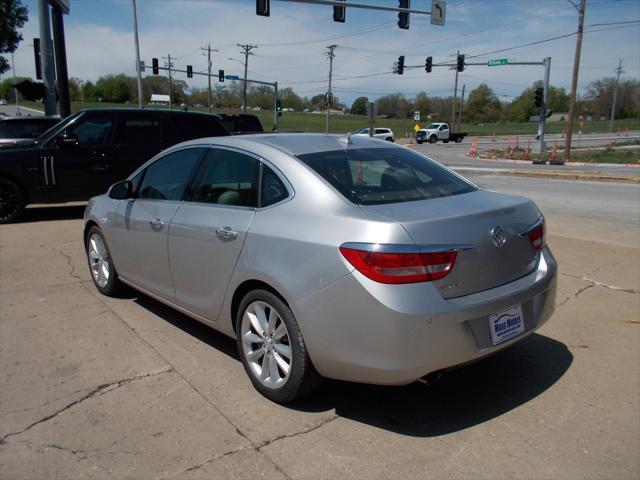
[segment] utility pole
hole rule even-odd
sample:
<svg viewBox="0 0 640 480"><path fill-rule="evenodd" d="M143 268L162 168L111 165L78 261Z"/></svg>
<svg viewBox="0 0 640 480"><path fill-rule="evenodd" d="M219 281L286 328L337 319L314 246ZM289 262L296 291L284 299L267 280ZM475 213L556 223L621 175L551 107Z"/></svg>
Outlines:
<svg viewBox="0 0 640 480"><path fill-rule="evenodd" d="M569 161L574 118L578 79L583 31L586 1L587 0L580 0L580 4L579 7L572 3L578 10L579 14L579 19L575 52L570 103L567 126L567 130L564 153L564 161Z"/></svg>
<svg viewBox="0 0 640 480"><path fill-rule="evenodd" d="M21 116L20 106L19 99L19 93L15 85L17 82L15 70L14 59L14 54L11 54L12 69L13 71L14 89L16 106L17 114L16 116Z"/></svg>
<svg viewBox="0 0 640 480"><path fill-rule="evenodd" d="M143 95L142 78L140 60L139 40L138 33L137 19L136 0L132 0L133 23L134 33L135 46L136 62L137 84L138 93L139 101L139 108L143 108Z"/></svg>
<svg viewBox="0 0 640 480"><path fill-rule="evenodd" d="M622 68L622 63L620 58L618 66L616 69L616 80L613 97L612 105L610 123L609 130L610 134L613 130L613 126L615 117L615 113L617 98L618 89L620 76L624 72Z"/></svg>
<svg viewBox="0 0 640 480"><path fill-rule="evenodd" d="M45 88L45 94L43 99L45 115L49 116L57 114L57 107L54 74L54 55L51 34L50 20L51 22L49 3L45 0L39 0L39 24L41 48L41 62L43 81Z"/></svg>
<svg viewBox="0 0 640 480"><path fill-rule="evenodd" d="M333 103L332 84L332 69L333 59L335 56L334 52L338 45L333 45L327 46L328 51L327 55L329 59L329 77L328 90L325 101L327 106L326 115L326 133L329 134L330 117L330 113L331 107Z"/></svg>
<svg viewBox="0 0 640 480"><path fill-rule="evenodd" d="M219 51L216 49L212 49L210 42L207 47L202 47L201 50L206 51L208 59L208 109L209 113L212 113L212 99L211 78L211 71L212 67L211 54L212 51L217 52Z"/></svg>
<svg viewBox="0 0 640 480"><path fill-rule="evenodd" d="M243 96L243 113L246 114L247 108L247 85L248 63L248 59L249 55L253 55L251 52L252 49L257 48L257 45L243 44L238 44L236 45L242 48L242 52L245 56L244 69Z"/></svg>
<svg viewBox="0 0 640 480"><path fill-rule="evenodd" d="M453 101L452 111L451 124L451 128L455 125L455 121L457 106L457 99L458 77L458 72L459 74L457 67L454 66L455 72L454 92ZM458 49L456 56L456 60L459 56L459 51Z"/></svg>
<svg viewBox="0 0 640 480"><path fill-rule="evenodd" d="M172 56L171 58L170 52L167 57L163 57L163 59L166 59L165 66L167 68L169 80L169 108L172 109L172 102L173 92L172 79L171 68L174 66L172 62ZM174 56L173 60L177 60Z"/></svg>
<svg viewBox="0 0 640 480"><path fill-rule="evenodd" d="M465 95L466 84L463 84L461 96L460 106L457 119L457 127L454 124L454 128L455 127L459 129L461 124L462 119L463 107L464 107Z"/></svg>

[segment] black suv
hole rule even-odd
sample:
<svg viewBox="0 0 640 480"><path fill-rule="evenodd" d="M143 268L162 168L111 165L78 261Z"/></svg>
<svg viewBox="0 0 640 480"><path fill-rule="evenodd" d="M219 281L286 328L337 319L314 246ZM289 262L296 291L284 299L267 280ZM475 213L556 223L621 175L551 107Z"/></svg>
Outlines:
<svg viewBox="0 0 640 480"><path fill-rule="evenodd" d="M44 133L32 145L0 151L0 223L12 222L18 218L28 203L54 203L86 200L107 190L110 185L125 178L138 167L165 148L189 139L230 135L217 117L209 114L167 110L95 109L82 111L72 115Z"/></svg>

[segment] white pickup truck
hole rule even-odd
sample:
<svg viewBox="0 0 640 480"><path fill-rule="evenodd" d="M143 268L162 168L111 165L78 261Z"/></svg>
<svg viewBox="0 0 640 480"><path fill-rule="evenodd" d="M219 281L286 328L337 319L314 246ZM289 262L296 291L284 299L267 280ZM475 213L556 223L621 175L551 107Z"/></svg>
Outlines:
<svg viewBox="0 0 640 480"><path fill-rule="evenodd" d="M458 133L451 131L448 123L431 123L425 128L419 130L416 134L416 140L418 144L422 144L423 142L436 143L439 139L445 143L452 141L457 143L461 143L464 137L467 136L467 133Z"/></svg>

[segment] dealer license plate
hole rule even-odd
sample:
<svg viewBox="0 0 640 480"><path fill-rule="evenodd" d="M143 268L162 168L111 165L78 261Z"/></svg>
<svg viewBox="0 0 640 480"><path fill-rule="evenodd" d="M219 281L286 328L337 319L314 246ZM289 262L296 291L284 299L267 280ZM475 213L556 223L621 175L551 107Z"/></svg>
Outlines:
<svg viewBox="0 0 640 480"><path fill-rule="evenodd" d="M493 314L489 316L489 326L493 345L496 345L515 337L519 335L525 331L522 313L522 309L521 305L511 307L507 310Z"/></svg>

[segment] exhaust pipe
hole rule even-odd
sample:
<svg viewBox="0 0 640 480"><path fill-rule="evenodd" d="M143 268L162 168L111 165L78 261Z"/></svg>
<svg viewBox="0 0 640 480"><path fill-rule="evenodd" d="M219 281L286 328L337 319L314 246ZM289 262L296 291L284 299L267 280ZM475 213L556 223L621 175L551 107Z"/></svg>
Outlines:
<svg viewBox="0 0 640 480"><path fill-rule="evenodd" d="M419 382L425 385L430 386L434 385L436 383L441 379L443 375L443 371L442 370L438 371L432 372L421 378L417 380Z"/></svg>

